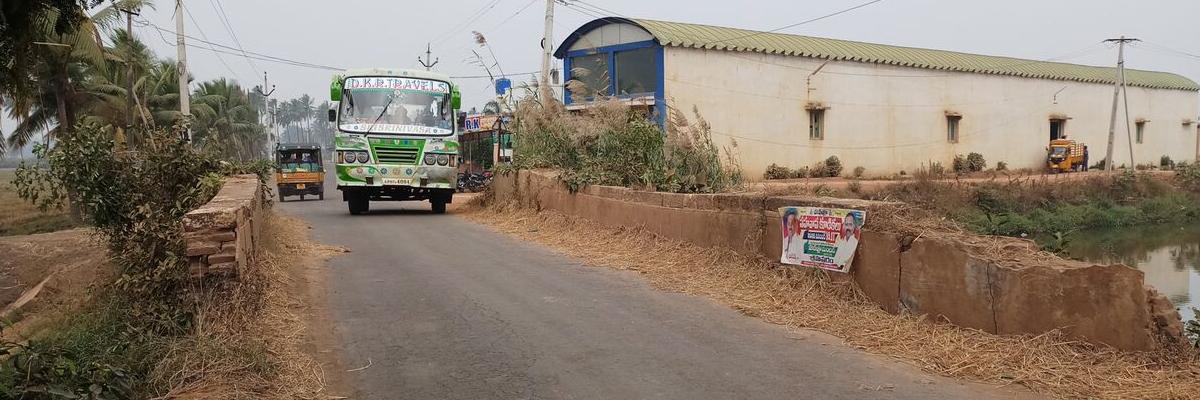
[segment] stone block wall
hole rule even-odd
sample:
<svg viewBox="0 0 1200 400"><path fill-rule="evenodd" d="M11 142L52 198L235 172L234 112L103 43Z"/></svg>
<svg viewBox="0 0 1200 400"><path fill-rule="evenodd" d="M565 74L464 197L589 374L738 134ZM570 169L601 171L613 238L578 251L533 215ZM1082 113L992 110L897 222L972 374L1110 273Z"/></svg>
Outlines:
<svg viewBox="0 0 1200 400"><path fill-rule="evenodd" d="M235 278L254 265L257 245L264 216L264 193L256 175L238 175L226 178L221 189L211 201L185 215L183 220L186 249L190 273L195 277L217 275Z"/></svg>
<svg viewBox="0 0 1200 400"><path fill-rule="evenodd" d="M636 191L617 187L590 186L574 194L568 192L552 171L523 171L496 178L493 188L498 201L513 201L526 208L556 211L581 217L609 226L639 226L658 235L703 246L724 246L744 254L779 259L781 244L778 208L784 206L817 206L868 210L867 224L850 275L835 274L834 278L853 281L866 296L891 313L908 312L996 334L1038 334L1057 329L1074 338L1127 350L1146 350L1181 337L1182 325L1168 299L1145 285L1142 272L1123 265L1093 265L1040 254L1036 245L1027 240L966 234L914 237L871 229L871 211L897 205L891 203L809 196L768 196L760 194L679 194Z"/></svg>

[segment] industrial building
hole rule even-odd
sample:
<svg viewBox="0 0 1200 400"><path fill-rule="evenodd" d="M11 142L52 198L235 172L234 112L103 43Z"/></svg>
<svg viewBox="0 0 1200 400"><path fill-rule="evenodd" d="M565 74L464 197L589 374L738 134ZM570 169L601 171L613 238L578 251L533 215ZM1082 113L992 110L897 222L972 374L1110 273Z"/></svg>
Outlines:
<svg viewBox="0 0 1200 400"><path fill-rule="evenodd" d="M1048 140L1065 137L1087 143L1093 164L1104 158L1117 70L1112 68L895 46L683 23L621 18L601 18L585 24L569 35L554 54L564 62L565 78L647 110L662 121L669 107L689 112L695 106L712 127L714 142L725 147L736 141L736 153L747 175L758 178L771 163L798 169L837 155L847 170L862 165L870 176L914 171L932 161L948 167L955 154L982 153L990 165L1002 160L1011 168L1043 168ZM1163 154L1177 161L1195 161L1200 153L1200 84L1177 74L1129 69L1126 74L1131 133L1128 141L1123 117L1119 119L1114 164L1130 164L1130 146L1136 164L1157 164ZM567 93L564 97L569 109L585 108L593 97Z"/></svg>

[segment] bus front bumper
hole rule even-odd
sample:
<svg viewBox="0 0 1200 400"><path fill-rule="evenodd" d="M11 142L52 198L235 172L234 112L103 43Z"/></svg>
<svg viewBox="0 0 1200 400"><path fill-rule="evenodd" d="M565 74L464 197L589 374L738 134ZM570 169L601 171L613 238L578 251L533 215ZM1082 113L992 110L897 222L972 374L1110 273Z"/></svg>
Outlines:
<svg viewBox="0 0 1200 400"><path fill-rule="evenodd" d="M373 164L369 165L357 164L337 164L337 185L339 190L346 188L378 188L404 186L416 189L442 189L455 190L457 178L457 168L446 166L391 165Z"/></svg>

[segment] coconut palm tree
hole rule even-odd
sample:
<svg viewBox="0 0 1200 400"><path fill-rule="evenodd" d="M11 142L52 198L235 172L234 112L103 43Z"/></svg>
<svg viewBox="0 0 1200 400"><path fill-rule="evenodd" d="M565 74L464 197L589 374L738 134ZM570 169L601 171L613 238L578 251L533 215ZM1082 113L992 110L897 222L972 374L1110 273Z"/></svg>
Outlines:
<svg viewBox="0 0 1200 400"><path fill-rule="evenodd" d="M258 114L245 90L238 85L223 78L201 83L194 93L195 100L192 110L196 118L193 126L194 140L203 145L215 149L228 157L243 160L248 160L261 153L266 137L262 125L258 123Z"/></svg>
<svg viewBox="0 0 1200 400"><path fill-rule="evenodd" d="M31 26L32 32L27 33L40 48L24 59L15 79L0 85L10 117L17 120L18 124L8 139L8 144L14 147L23 147L37 134L45 130L50 137L70 134L86 104L94 98L85 86L90 76L107 74L113 56L101 40L101 33L117 22L119 15L118 8L138 8L151 5L148 0L118 0L89 17L81 9L50 8L43 10L39 20L43 23ZM64 21L78 21L69 23L72 29L63 32L55 27Z"/></svg>

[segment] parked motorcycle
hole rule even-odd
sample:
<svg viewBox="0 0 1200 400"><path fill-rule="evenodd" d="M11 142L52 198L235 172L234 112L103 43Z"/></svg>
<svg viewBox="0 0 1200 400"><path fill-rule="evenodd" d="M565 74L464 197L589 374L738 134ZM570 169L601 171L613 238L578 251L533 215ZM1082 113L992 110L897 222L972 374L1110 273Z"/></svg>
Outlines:
<svg viewBox="0 0 1200 400"><path fill-rule="evenodd" d="M491 184L492 179L492 175L490 171L482 173L473 173L459 174L458 178L457 187L460 192L476 192L484 189Z"/></svg>

